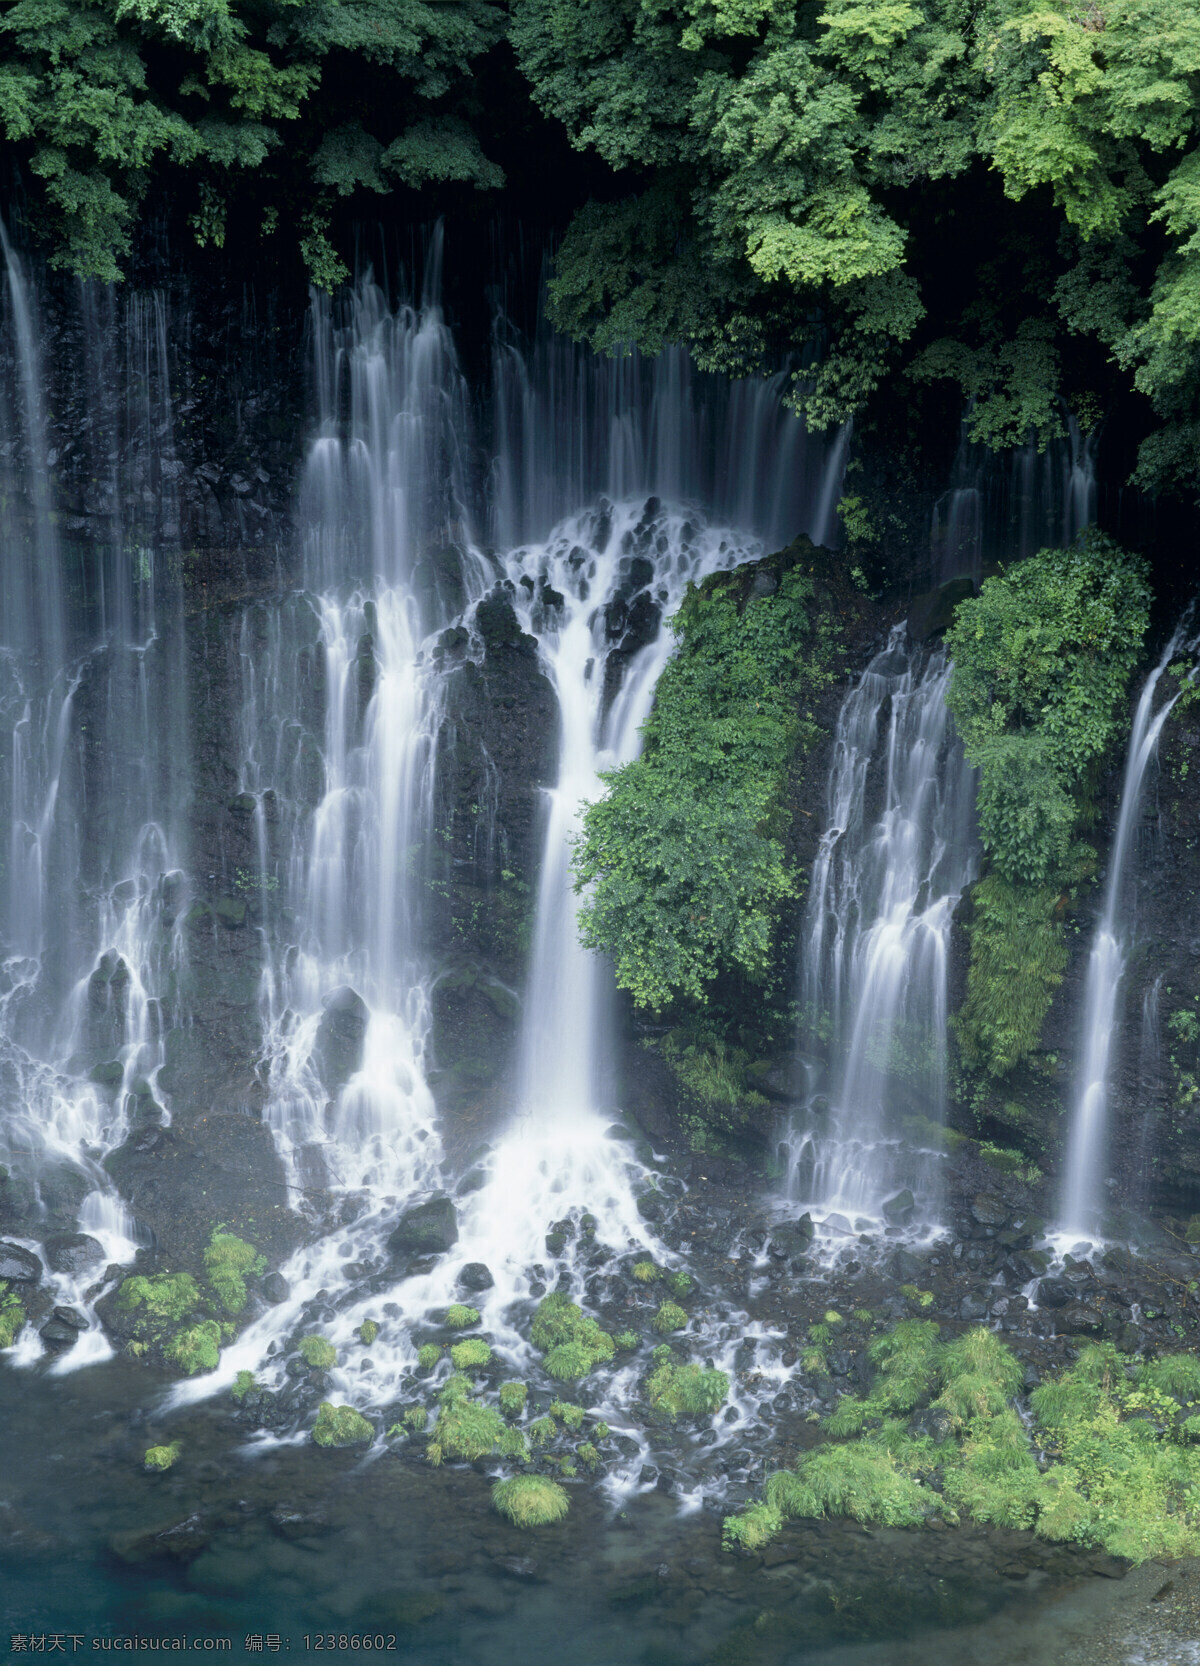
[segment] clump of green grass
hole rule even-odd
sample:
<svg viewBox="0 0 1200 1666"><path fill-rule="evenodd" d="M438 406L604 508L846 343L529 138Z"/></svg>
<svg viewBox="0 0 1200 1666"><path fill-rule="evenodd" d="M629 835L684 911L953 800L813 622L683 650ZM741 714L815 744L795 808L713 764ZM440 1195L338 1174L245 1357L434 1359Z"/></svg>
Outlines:
<svg viewBox="0 0 1200 1666"><path fill-rule="evenodd" d="M227 1312L240 1313L245 1306L247 1298L245 1276L264 1272L267 1262L250 1244L219 1226L213 1232L204 1256L208 1277Z"/></svg>
<svg viewBox="0 0 1200 1666"><path fill-rule="evenodd" d="M875 1376L868 1395L845 1398L825 1426L832 1434L858 1437L805 1454L791 1471L770 1477L761 1500L725 1523L726 1545L755 1550L793 1516L836 1514L894 1525L913 1525L932 1513L968 1512L977 1520L1015 1529L1032 1529L1046 1538L1096 1544L1131 1561L1200 1554L1200 1451L1181 1412L1200 1397L1200 1361L1180 1354L1141 1365L1119 1354L1110 1342L1084 1347L1075 1365L1035 1390L1030 1400L1039 1442L1053 1461L1045 1472L1038 1466L1029 1432L1011 1403L1023 1381L1022 1365L998 1337L981 1326L943 1344L933 1323L907 1319L870 1347ZM906 1416L923 1404L945 1413L946 1440L910 1432ZM942 1478L942 1495L921 1484L937 1470Z"/></svg>
<svg viewBox="0 0 1200 1666"><path fill-rule="evenodd" d="M616 1334L613 1339L616 1349L620 1351L633 1351L638 1347L639 1339L635 1332L627 1330Z"/></svg>
<svg viewBox="0 0 1200 1666"><path fill-rule="evenodd" d="M524 1458L527 1454L524 1440L519 1431L511 1428L497 1409L471 1399L472 1385L465 1376L455 1375L448 1379L439 1396L439 1413L427 1451L428 1459L437 1466L446 1458L472 1461L494 1454Z"/></svg>
<svg viewBox="0 0 1200 1666"><path fill-rule="evenodd" d="M507 1416L515 1418L521 1415L525 1405L528 1391L525 1383L518 1381L508 1381L499 1386L499 1401L502 1412Z"/></svg>
<svg viewBox="0 0 1200 1666"><path fill-rule="evenodd" d="M231 1390L232 1397L236 1402L240 1403L245 1399L246 1395L259 1389L260 1385L257 1378L253 1372L246 1370L240 1370L237 1374Z"/></svg>
<svg viewBox="0 0 1200 1666"><path fill-rule="evenodd" d="M221 1331L217 1322L210 1319L181 1331L166 1345L164 1352L167 1358L190 1376L202 1371L215 1370L219 1362Z"/></svg>
<svg viewBox="0 0 1200 1666"><path fill-rule="evenodd" d="M312 1438L316 1444L326 1447L344 1447L371 1443L374 1438L374 1429L367 1419L352 1407L346 1405L334 1406L331 1402L323 1401L318 1408L318 1416L312 1432Z"/></svg>
<svg viewBox="0 0 1200 1666"><path fill-rule="evenodd" d="M584 1408L574 1403L554 1400L549 1408L551 1416L561 1421L566 1429L572 1432L578 1432L582 1427L585 1415Z"/></svg>
<svg viewBox="0 0 1200 1666"><path fill-rule="evenodd" d="M664 1301L651 1321L653 1329L662 1335L687 1328L688 1318L686 1311L672 1301Z"/></svg>
<svg viewBox="0 0 1200 1666"><path fill-rule="evenodd" d="M466 1304L456 1303L450 1305L446 1312L444 1322L446 1328L457 1330L469 1328L480 1322L480 1315L478 1310Z"/></svg>
<svg viewBox="0 0 1200 1666"><path fill-rule="evenodd" d="M418 1368L423 1371L432 1370L438 1363L441 1357L442 1350L437 1344L427 1343L418 1348L417 1360Z"/></svg>
<svg viewBox="0 0 1200 1666"><path fill-rule="evenodd" d="M588 1316L562 1292L551 1292L539 1303L531 1328L533 1344L545 1353L544 1365L548 1373L559 1380L576 1381L585 1376L597 1365L611 1360L615 1352L615 1343L594 1318Z"/></svg>
<svg viewBox="0 0 1200 1666"><path fill-rule="evenodd" d="M452 1345L450 1349L451 1360L456 1371L485 1368L492 1360L492 1351L488 1343L481 1338L471 1338Z"/></svg>
<svg viewBox="0 0 1200 1666"><path fill-rule="evenodd" d="M655 1368L646 1382L645 1389L647 1402L655 1409L671 1416L713 1414L723 1404L728 1394L729 1380L724 1372L714 1369L707 1369L695 1364L678 1364L672 1360L669 1348L663 1347L654 1350Z"/></svg>
<svg viewBox="0 0 1200 1666"><path fill-rule="evenodd" d="M564 1518L569 1509L569 1498L564 1488L558 1483L544 1476L524 1475L496 1483L492 1490L493 1505L498 1512L516 1525L525 1528L550 1525Z"/></svg>
<svg viewBox="0 0 1200 1666"><path fill-rule="evenodd" d="M312 1369L327 1370L331 1369L337 1364L337 1356L335 1348L329 1340L319 1335L310 1335L301 1339L298 1345L299 1352L307 1365Z"/></svg>
<svg viewBox="0 0 1200 1666"><path fill-rule="evenodd" d="M632 1267L632 1277L640 1283L650 1283L656 1281L662 1276L659 1268L650 1260L640 1260Z"/></svg>

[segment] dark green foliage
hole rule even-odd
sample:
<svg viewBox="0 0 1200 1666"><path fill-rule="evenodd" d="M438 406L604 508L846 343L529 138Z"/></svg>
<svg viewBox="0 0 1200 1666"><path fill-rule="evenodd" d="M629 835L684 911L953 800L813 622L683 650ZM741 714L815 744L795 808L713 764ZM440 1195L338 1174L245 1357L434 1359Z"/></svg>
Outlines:
<svg viewBox="0 0 1200 1666"><path fill-rule="evenodd" d="M26 1319L25 1310L19 1298L4 1281L0 1281L0 1348L10 1347L23 1327Z"/></svg>
<svg viewBox="0 0 1200 1666"><path fill-rule="evenodd" d="M231 204L245 200L269 240L285 213L314 281L329 288L346 274L327 237L328 211L335 197L457 180L495 187L503 180L457 109L472 62L498 40L504 15L484 0L429 6L413 0L371 0L370 6L329 0L15 0L0 19L5 51L0 66L0 128L37 183L36 210L53 238L52 260L82 276L119 277L138 209L155 175L174 174L176 192L192 204L189 221L200 246L223 247Z"/></svg>
<svg viewBox="0 0 1200 1666"><path fill-rule="evenodd" d="M785 858L782 790L793 751L816 735L806 704L831 678L832 645L828 625L810 620L811 580L795 566L783 574L776 593L742 602L744 580L737 574L718 574L690 590L672 624L680 648L659 679L641 757L608 776L609 796L588 807L574 861L577 891L586 892L579 914L584 944L613 955L618 983L641 1005L657 1011L678 1001L703 1003L716 976L730 972L761 985L773 972L775 936L782 908L796 894L796 879Z"/></svg>
<svg viewBox="0 0 1200 1666"><path fill-rule="evenodd" d="M139 1275L127 1279L121 1284L117 1299L120 1307L127 1310L136 1310L152 1318L178 1321L194 1310L200 1303L199 1289L189 1273L175 1274L158 1274L147 1277Z"/></svg>
<svg viewBox="0 0 1200 1666"><path fill-rule="evenodd" d="M968 1067L1002 1075L1036 1049L1046 1014L1066 964L1061 901L1063 891L1087 874L1093 854L1077 837L1086 819L1092 774L1117 737L1130 675L1138 659L1148 620L1150 595L1144 562L1091 532L1069 550L1047 550L984 583L979 595L960 603L946 639L955 666L947 698L968 757L980 770L979 828L991 869L974 891L967 998L957 1021L960 1044Z"/></svg>
<svg viewBox="0 0 1200 1666"><path fill-rule="evenodd" d="M538 104L562 122L575 145L596 151L638 194L582 208L561 247L551 295L559 324L607 351L687 339L704 364L725 370L759 366L780 343L818 347L796 380L794 396L812 426L845 419L900 370L908 385L947 379L962 393L972 439L1005 446L1062 432L1065 392L1085 427L1094 420L1098 395L1063 370L1071 337L1091 336L1110 365L1103 379L1151 396L1164 425L1143 445L1140 472L1147 484L1199 479L1200 276L1193 240L1199 223L1200 27L1191 0L1114 0L1102 9L1007 0L971 8L956 0L809 0L785 9L770 0L704 5L685 0L514 0L512 39ZM966 266L957 283L942 283L947 226Z"/></svg>

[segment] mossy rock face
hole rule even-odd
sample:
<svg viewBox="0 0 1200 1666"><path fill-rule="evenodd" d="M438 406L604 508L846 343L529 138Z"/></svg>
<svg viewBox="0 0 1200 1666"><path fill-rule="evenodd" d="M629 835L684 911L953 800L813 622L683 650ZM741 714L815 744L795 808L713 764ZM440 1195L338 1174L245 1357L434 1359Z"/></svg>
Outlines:
<svg viewBox="0 0 1200 1666"><path fill-rule="evenodd" d="M492 1490L493 1505L499 1514L522 1528L550 1525L563 1519L569 1511L569 1498L562 1485L544 1476L526 1475L495 1483Z"/></svg>
<svg viewBox="0 0 1200 1666"><path fill-rule="evenodd" d="M448 1196L440 1195L404 1211L388 1239L388 1249L393 1256L401 1256L444 1253L453 1247L458 1238L457 1216L453 1202Z"/></svg>
<svg viewBox="0 0 1200 1666"><path fill-rule="evenodd" d="M374 1440L374 1429L365 1417L351 1406L336 1406L325 1400L319 1407L317 1420L313 1429L312 1438L316 1444L326 1447L347 1447L357 1445L368 1445Z"/></svg>

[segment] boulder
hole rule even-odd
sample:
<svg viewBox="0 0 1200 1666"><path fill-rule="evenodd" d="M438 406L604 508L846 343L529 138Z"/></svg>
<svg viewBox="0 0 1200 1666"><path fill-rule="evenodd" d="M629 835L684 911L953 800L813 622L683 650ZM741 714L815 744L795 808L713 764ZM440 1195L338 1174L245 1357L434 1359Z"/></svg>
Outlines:
<svg viewBox="0 0 1200 1666"><path fill-rule="evenodd" d="M43 1247L49 1267L53 1272L61 1274L81 1274L99 1265L104 1259L104 1248L95 1238L83 1233L53 1235L44 1241Z"/></svg>
<svg viewBox="0 0 1200 1666"><path fill-rule="evenodd" d="M802 1258L810 1248L815 1234L815 1226L811 1214L807 1213L795 1220L777 1223L771 1227L770 1236L773 1248L783 1257L789 1259Z"/></svg>
<svg viewBox="0 0 1200 1666"><path fill-rule="evenodd" d="M944 1444L953 1435L953 1420L949 1412L943 1407L932 1406L918 1412L909 1420L908 1431L911 1436L928 1438L938 1445Z"/></svg>
<svg viewBox="0 0 1200 1666"><path fill-rule="evenodd" d="M891 1277L899 1284L917 1284L928 1272L927 1264L918 1256L905 1249L898 1249L890 1259L887 1269Z"/></svg>
<svg viewBox="0 0 1200 1666"><path fill-rule="evenodd" d="M452 1248L459 1236L455 1206L447 1195L439 1194L404 1211L387 1242L389 1252L394 1256L443 1253Z"/></svg>
<svg viewBox="0 0 1200 1666"><path fill-rule="evenodd" d="M1036 1299L1039 1306L1056 1309L1064 1308L1076 1300L1076 1292L1071 1284L1059 1277L1044 1277L1037 1282Z"/></svg>
<svg viewBox="0 0 1200 1666"><path fill-rule="evenodd" d="M1102 1334L1104 1328L1103 1319L1097 1311L1079 1302L1073 1302L1055 1312L1054 1321L1056 1331L1063 1334L1087 1336Z"/></svg>
<svg viewBox="0 0 1200 1666"><path fill-rule="evenodd" d="M985 1227L1000 1228L1007 1224L1010 1217L1010 1210L996 1194L980 1193L975 1196L970 1207L971 1218L977 1224Z"/></svg>
<svg viewBox="0 0 1200 1666"><path fill-rule="evenodd" d="M259 1291L266 1302L272 1305L277 1305L287 1300L290 1295L290 1285L284 1276L276 1271L269 1273L263 1277L259 1286Z"/></svg>
<svg viewBox="0 0 1200 1666"><path fill-rule="evenodd" d="M911 1190L905 1189L885 1201L882 1206L882 1213L885 1220L894 1225L903 1225L909 1222L915 1210L915 1199Z"/></svg>
<svg viewBox="0 0 1200 1666"><path fill-rule="evenodd" d="M959 1315L963 1320L974 1321L982 1320L987 1314L987 1298L982 1293L970 1292L962 1297L959 1308Z"/></svg>
<svg viewBox="0 0 1200 1666"><path fill-rule="evenodd" d="M0 1279L13 1283L34 1283L40 1280L42 1273L42 1263L36 1255L19 1245L0 1240Z"/></svg>
<svg viewBox="0 0 1200 1666"><path fill-rule="evenodd" d="M74 1345L80 1333L88 1328L88 1321L85 1315L70 1307L56 1306L46 1324L40 1329L39 1334L45 1344L52 1349L65 1351Z"/></svg>
<svg viewBox="0 0 1200 1666"><path fill-rule="evenodd" d="M323 1003L324 1010L318 1028L314 1054L326 1091L336 1094L361 1067L364 1042L370 1014L365 1002L351 986L343 985L333 990Z"/></svg>
<svg viewBox="0 0 1200 1666"><path fill-rule="evenodd" d="M458 1276L458 1284L463 1289L472 1292L479 1292L492 1288L495 1281L489 1268L482 1262L472 1262L464 1265Z"/></svg>

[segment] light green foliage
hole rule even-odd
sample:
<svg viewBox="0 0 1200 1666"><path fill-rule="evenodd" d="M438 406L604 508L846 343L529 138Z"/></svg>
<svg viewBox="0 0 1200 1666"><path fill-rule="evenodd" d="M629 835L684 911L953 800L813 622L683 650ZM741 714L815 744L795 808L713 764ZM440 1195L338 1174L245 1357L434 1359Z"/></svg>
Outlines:
<svg viewBox="0 0 1200 1666"><path fill-rule="evenodd" d="M811 580L795 566L783 573L776 593L741 604L745 575L721 573L690 589L671 625L680 647L658 681L641 757L607 776L608 796L588 807L573 861L584 945L613 955L618 983L641 1005L657 1011L678 1001L703 1003L713 980L724 971L762 985L773 971L775 936L783 907L795 894L795 879L784 857L781 794L793 749L816 736L804 704L830 679L831 641L825 621L810 621Z"/></svg>
<svg viewBox="0 0 1200 1666"><path fill-rule="evenodd" d="M334 1346L324 1337L317 1335L303 1337L298 1345L299 1352L307 1365L312 1369L325 1370L333 1369L337 1362L337 1355Z"/></svg>
<svg viewBox="0 0 1200 1666"><path fill-rule="evenodd" d="M10 1347L23 1327L26 1319L24 1308L19 1298L7 1285L4 1281L0 1281L0 1348Z"/></svg>
<svg viewBox="0 0 1200 1666"><path fill-rule="evenodd" d="M374 1429L367 1419L351 1406L344 1405L334 1406L331 1402L323 1401L319 1406L317 1419L312 1432L312 1438L316 1444L327 1447L345 1447L357 1445L368 1445L374 1440Z"/></svg>
<svg viewBox="0 0 1200 1666"><path fill-rule="evenodd" d="M600 1462L600 1455L595 1446L590 1442L581 1442L576 1449L576 1457L587 1469L592 1470L596 1469Z"/></svg>
<svg viewBox="0 0 1200 1666"><path fill-rule="evenodd" d="M544 1445L557 1438L559 1431L552 1417L547 1415L536 1420L528 1426L528 1437L531 1446L535 1448Z"/></svg>
<svg viewBox="0 0 1200 1666"><path fill-rule="evenodd" d="M172 1467L180 1455L182 1448L178 1441L146 1449L143 1460L144 1466L147 1471L160 1473Z"/></svg>
<svg viewBox="0 0 1200 1666"><path fill-rule="evenodd" d="M158 1274L148 1277L139 1275L123 1280L118 1295L118 1305L125 1309L136 1309L150 1318L177 1322L200 1305L200 1291L189 1273L174 1274Z"/></svg>
<svg viewBox="0 0 1200 1666"><path fill-rule="evenodd" d="M359 1338L364 1345L369 1347L374 1341L379 1331L379 1326L376 1321L367 1319L358 1328Z"/></svg>
<svg viewBox="0 0 1200 1666"><path fill-rule="evenodd" d="M501 1409L505 1415L514 1418L520 1416L524 1409L528 1391L525 1383L518 1381L508 1381L499 1386L499 1401Z"/></svg>
<svg viewBox="0 0 1200 1666"><path fill-rule="evenodd" d="M432 1370L438 1363L441 1357L442 1350L437 1344L427 1343L419 1347L417 1356L418 1368L424 1371Z"/></svg>
<svg viewBox="0 0 1200 1666"><path fill-rule="evenodd" d="M544 1367L550 1375L565 1381L577 1380L588 1374L596 1365L612 1360L615 1350L613 1338L604 1331L596 1320L586 1315L562 1292L552 1292L539 1303L531 1328L531 1338L535 1346L545 1352Z"/></svg>
<svg viewBox="0 0 1200 1666"><path fill-rule="evenodd" d="M841 1514L898 1525L915 1524L931 1513L967 1511L977 1520L1101 1546L1138 1562L1148 1557L1194 1555L1200 1547L1200 1454L1182 1412L1200 1399L1200 1360L1181 1354L1134 1367L1109 1344L1084 1347L1076 1365L1034 1391L1031 1400L1038 1440L1054 1460L1047 1471L1039 1470L1028 1431L1010 1402L1022 1385L1022 1366L1000 1338L980 1326L943 1345L933 1324L906 1320L871 1348L878 1374L867 1397L844 1400L826 1425L833 1434L866 1430L848 1444L822 1447L801 1457L794 1470L770 1477L762 1501L725 1523L726 1544L758 1549L792 1516ZM921 1404L946 1415L947 1439L940 1445L927 1435L912 1434L895 1412L906 1414ZM941 1496L918 1484L938 1470L943 1480Z"/></svg>
<svg viewBox="0 0 1200 1666"><path fill-rule="evenodd" d="M625 1331L617 1334L614 1338L615 1348L621 1351L631 1351L637 1348L639 1340L637 1334L631 1331Z"/></svg>
<svg viewBox="0 0 1200 1666"><path fill-rule="evenodd" d="M179 1332L164 1348L165 1356L190 1376L202 1371L212 1371L218 1366L221 1337L220 1325L214 1320L206 1320Z"/></svg>
<svg viewBox="0 0 1200 1666"><path fill-rule="evenodd" d="M472 1385L467 1377L456 1375L448 1379L439 1396L439 1413L427 1451L430 1462L437 1465L445 1458L472 1461L496 1453L504 1456L523 1457L527 1454L525 1442L520 1432L510 1427L497 1409L471 1399Z"/></svg>
<svg viewBox="0 0 1200 1666"><path fill-rule="evenodd" d="M492 1359L492 1349L482 1338L471 1338L450 1346L450 1354L455 1370L481 1369L486 1367Z"/></svg>
<svg viewBox="0 0 1200 1666"><path fill-rule="evenodd" d="M574 1403L555 1400L551 1403L550 1410L551 1416L561 1421L566 1429L571 1432L578 1432L582 1427L585 1413L583 1407Z"/></svg>
<svg viewBox="0 0 1200 1666"><path fill-rule="evenodd" d="M428 1410L424 1407L414 1406L406 1409L403 1418L405 1427L415 1432L423 1431L427 1427L428 1421Z"/></svg>
<svg viewBox="0 0 1200 1666"><path fill-rule="evenodd" d="M455 1303L447 1309L444 1322L447 1329L464 1329L472 1327L480 1322L480 1315L478 1310L465 1304Z"/></svg>
<svg viewBox="0 0 1200 1666"><path fill-rule="evenodd" d="M261 1385L253 1372L246 1370L239 1370L231 1390L232 1397L236 1402L241 1403L249 1393L258 1391Z"/></svg>
<svg viewBox="0 0 1200 1666"><path fill-rule="evenodd" d="M665 1334L686 1328L688 1317L684 1309L670 1301L664 1301L651 1321L654 1330L661 1334Z"/></svg>
<svg viewBox="0 0 1200 1666"><path fill-rule="evenodd" d="M512 41L538 104L563 123L570 138L634 182L638 194L581 208L561 245L550 295L559 324L605 352L687 340L707 368L763 368L779 343L817 348L797 373L792 396L812 427L845 420L902 369L891 397L911 398L913 384L947 378L960 389L972 440L1009 446L1062 433L1064 390L1088 427L1096 395L1071 387L1063 366L1072 335L1091 335L1125 387L1149 395L1165 424L1144 443L1139 473L1152 488L1172 479L1200 482L1197 345L1200 340L1200 27L1191 0L1115 0L1102 6L1046 0L996 0L971 8L956 0L814 0L786 9L770 2L703 5L687 0L513 0ZM950 222L966 269L955 286L920 284L937 263ZM860 538L853 499L842 501L849 530Z"/></svg>
<svg viewBox="0 0 1200 1666"><path fill-rule="evenodd" d="M677 1364L671 1359L669 1348L655 1351L656 1366L645 1384L646 1399L653 1408L674 1418L681 1415L700 1416L715 1413L725 1401L729 1387L728 1376L720 1370L704 1368L695 1364Z"/></svg>
<svg viewBox="0 0 1200 1666"><path fill-rule="evenodd" d="M346 274L327 236L329 207L335 197L459 179L494 188L503 178L452 105L473 60L498 40L503 14L479 0L426 8L404 0L372 0L370 7L298 0L15 0L0 21L6 44L0 69L0 129L37 189L37 212L53 232L53 262L86 277L117 278L130 247L134 219L153 180L171 175L199 245L224 246L231 211L254 215L268 237L279 223L279 204L294 217L292 231L315 280L329 286Z"/></svg>
<svg viewBox="0 0 1200 1666"><path fill-rule="evenodd" d="M979 769L978 823L991 870L974 890L967 997L956 1028L967 1066L1001 1076L1033 1051L1068 958L1061 921L1061 892L1088 872L1092 853L1077 838L1087 812L1092 774L1117 737L1126 689L1147 627L1150 596L1144 564L1097 534L1087 534L1070 550L1047 550L984 583L979 595L960 603L946 640L954 668L947 698L968 757Z"/></svg>
<svg viewBox="0 0 1200 1666"><path fill-rule="evenodd" d="M662 1277L661 1272L653 1262L648 1260L643 1260L636 1263L631 1271L634 1279L642 1283L650 1283Z"/></svg>
<svg viewBox="0 0 1200 1666"><path fill-rule="evenodd" d="M499 1482L492 1487L493 1506L498 1512L516 1525L524 1528L548 1525L561 1520L569 1511L569 1499L564 1487L545 1476L526 1475Z"/></svg>
<svg viewBox="0 0 1200 1666"><path fill-rule="evenodd" d="M241 1312L246 1303L247 1293L244 1280L247 1274L259 1274L266 1269L266 1261L251 1245L218 1227L213 1233L204 1257L208 1276L226 1310L234 1314Z"/></svg>

